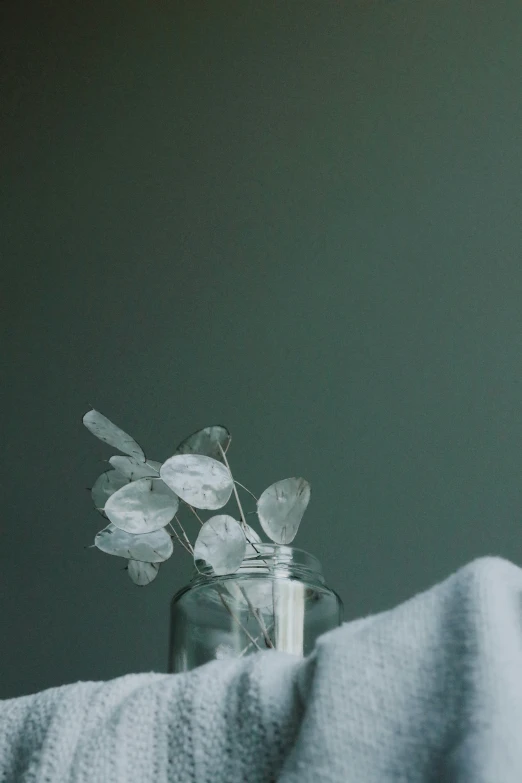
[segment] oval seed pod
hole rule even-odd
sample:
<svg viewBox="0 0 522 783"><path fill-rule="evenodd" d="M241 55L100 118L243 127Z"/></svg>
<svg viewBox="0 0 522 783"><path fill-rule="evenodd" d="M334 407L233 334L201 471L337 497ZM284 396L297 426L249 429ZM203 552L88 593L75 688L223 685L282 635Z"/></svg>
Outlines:
<svg viewBox="0 0 522 783"><path fill-rule="evenodd" d="M163 562L171 556L173 551L173 545L170 535L163 529L150 533L139 535L130 534L118 528L111 523L96 535L94 543L96 547L105 553L124 558L146 562Z"/></svg>
<svg viewBox="0 0 522 783"><path fill-rule="evenodd" d="M289 478L274 483L264 491L257 502L257 512L262 528L273 542L283 545L288 545L294 538L310 499L310 485L304 478Z"/></svg>
<svg viewBox="0 0 522 783"><path fill-rule="evenodd" d="M200 509L210 509L214 510L222 507L228 502L233 490L233 481L230 471L224 464L204 455L187 454L185 455L175 455L164 462L160 470L160 477L180 498L190 505Z"/></svg>
<svg viewBox="0 0 522 783"><path fill-rule="evenodd" d="M144 478L128 483L112 495L105 504L105 513L112 523L117 527L129 533L136 534L142 534L149 533L164 527L174 518L179 506L179 500L176 494L159 478Z"/></svg>
<svg viewBox="0 0 522 783"><path fill-rule="evenodd" d="M155 579L158 574L160 565L159 563L150 563L133 560L129 560L127 569L129 576L134 583L140 586L144 586L150 584Z"/></svg>
<svg viewBox="0 0 522 783"><path fill-rule="evenodd" d="M110 470L101 474L96 480L91 490L91 494L95 507L103 516L107 516L104 511L105 504L114 493L129 483L130 479L125 477L115 470Z"/></svg>
<svg viewBox="0 0 522 783"><path fill-rule="evenodd" d="M158 477L161 463L150 460L144 462L140 462L132 457L115 455L108 460L115 470L116 470L122 475L132 481L146 477Z"/></svg>
<svg viewBox="0 0 522 783"><path fill-rule="evenodd" d="M239 569L244 557L247 543L241 524L229 515L216 515L207 520L201 528L194 547L194 561L202 560L209 564L216 575L223 575L233 573Z"/></svg>
<svg viewBox="0 0 522 783"><path fill-rule="evenodd" d="M203 455L217 459L221 459L221 453L220 446L226 452L231 440L231 435L227 428L222 425L213 425L194 432L182 441L176 449L175 454L196 454Z"/></svg>
<svg viewBox="0 0 522 783"><path fill-rule="evenodd" d="M89 431L102 441L133 457L140 462L145 462L145 455L143 450L133 438L117 426L101 413L93 409L84 415L83 422Z"/></svg>

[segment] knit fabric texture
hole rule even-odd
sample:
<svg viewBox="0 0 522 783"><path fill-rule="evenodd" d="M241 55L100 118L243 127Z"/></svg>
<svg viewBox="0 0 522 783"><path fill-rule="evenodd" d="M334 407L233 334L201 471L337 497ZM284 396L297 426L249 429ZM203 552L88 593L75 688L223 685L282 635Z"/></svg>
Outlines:
<svg viewBox="0 0 522 783"><path fill-rule="evenodd" d="M8 783L270 783L522 783L522 569L502 559L492 557L475 560L438 585L390 611L351 622L319 638L313 654L304 660L269 650L244 659L213 662L186 674L133 673L107 682L79 682L0 702L0 782Z"/></svg>

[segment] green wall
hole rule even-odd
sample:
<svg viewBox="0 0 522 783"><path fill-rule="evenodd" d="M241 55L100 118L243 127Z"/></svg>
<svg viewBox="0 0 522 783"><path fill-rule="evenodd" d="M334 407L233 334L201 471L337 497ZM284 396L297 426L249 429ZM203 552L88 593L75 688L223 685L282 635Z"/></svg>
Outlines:
<svg viewBox="0 0 522 783"><path fill-rule="evenodd" d="M77 680L107 679L131 672L166 669L169 596L191 576L186 554L179 550L150 588L136 588L121 569L125 562L86 547L103 524L86 493L111 453L82 427L81 417L91 404L131 432L156 460L168 458L183 435L211 423L227 423L235 438L229 454L237 478L256 492L285 476L302 475L312 483L312 501L295 544L320 556L330 584L342 594L348 619L390 608L480 555L497 554L522 564L522 103L522 6L519 0L449 0L234 2L14 2L3 4L1 90L2 440L0 697L14 696Z"/></svg>

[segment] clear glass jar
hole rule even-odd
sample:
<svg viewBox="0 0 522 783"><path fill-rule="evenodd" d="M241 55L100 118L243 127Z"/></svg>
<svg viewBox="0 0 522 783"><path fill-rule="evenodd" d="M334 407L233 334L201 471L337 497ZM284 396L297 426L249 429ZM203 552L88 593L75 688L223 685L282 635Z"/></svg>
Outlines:
<svg viewBox="0 0 522 783"><path fill-rule="evenodd" d="M340 597L326 585L319 560L304 551L286 546L262 543L250 546L238 572L224 576L216 576L209 567L200 568L187 586L176 593L171 604L169 658L168 671L172 673L184 672L215 659L241 657L261 650L274 649L302 656L310 653L318 636L340 625L343 618L343 607Z"/></svg>

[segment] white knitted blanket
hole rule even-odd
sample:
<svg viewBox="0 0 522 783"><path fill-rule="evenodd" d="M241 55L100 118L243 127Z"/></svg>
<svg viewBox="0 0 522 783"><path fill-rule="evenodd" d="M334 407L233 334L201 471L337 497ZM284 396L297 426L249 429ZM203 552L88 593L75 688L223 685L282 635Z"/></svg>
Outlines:
<svg viewBox="0 0 522 783"><path fill-rule="evenodd" d="M34 695L0 701L0 782L5 783L235 783L392 783L522 783L522 569L498 558L481 558L464 567L447 580L393 610L347 624L321 637L312 656L302 661L286 654L267 651L239 661L216 661L182 676L151 673L128 675L106 682L85 682L53 688Z"/></svg>

